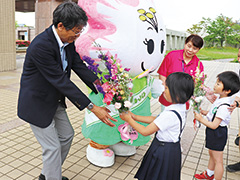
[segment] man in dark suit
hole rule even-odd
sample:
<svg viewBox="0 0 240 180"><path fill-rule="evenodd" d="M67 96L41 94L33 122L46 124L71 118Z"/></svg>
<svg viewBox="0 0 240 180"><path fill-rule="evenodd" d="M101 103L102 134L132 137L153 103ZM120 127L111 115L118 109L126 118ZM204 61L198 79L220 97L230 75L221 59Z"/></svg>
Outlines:
<svg viewBox="0 0 240 180"><path fill-rule="evenodd" d="M97 77L89 70L80 58L79 54L76 52L74 42L80 35L88 19L85 12L76 3L70 2L66 2L59 5L53 12L53 25L37 36L31 43L27 51L22 73L19 96L18 103L18 116L25 121L29 123L36 138L42 147L43 165L42 171L38 180L57 180L68 179L62 176L62 171L61 167L69 151L74 134L74 132L65 110L66 109L65 98L66 96L80 111L87 107L91 111L103 122L110 126L115 126L109 119L116 121L108 114L109 110L105 108L94 105L88 98L69 78L72 69L93 92L97 93L94 83L100 82Z"/></svg>

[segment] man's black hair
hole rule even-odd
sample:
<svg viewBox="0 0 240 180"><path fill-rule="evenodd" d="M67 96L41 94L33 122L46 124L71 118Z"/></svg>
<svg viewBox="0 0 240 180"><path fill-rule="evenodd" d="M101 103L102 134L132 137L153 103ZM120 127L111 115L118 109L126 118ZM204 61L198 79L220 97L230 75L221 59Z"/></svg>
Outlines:
<svg viewBox="0 0 240 180"><path fill-rule="evenodd" d="M88 18L84 10L77 4L73 2L65 2L57 6L53 13L53 24L56 29L57 27L57 26L61 21L66 29L67 30L69 30L75 27L75 26L78 27L81 25L86 26L87 24Z"/></svg>

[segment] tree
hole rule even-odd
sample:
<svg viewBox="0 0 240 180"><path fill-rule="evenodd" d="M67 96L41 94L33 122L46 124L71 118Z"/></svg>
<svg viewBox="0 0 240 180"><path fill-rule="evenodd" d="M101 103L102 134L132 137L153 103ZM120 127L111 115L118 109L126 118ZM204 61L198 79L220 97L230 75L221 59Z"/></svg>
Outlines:
<svg viewBox="0 0 240 180"><path fill-rule="evenodd" d="M227 39L228 44L230 44L236 47L240 44L240 23L236 22L232 27L233 31L234 31L232 35L228 36Z"/></svg>
<svg viewBox="0 0 240 180"><path fill-rule="evenodd" d="M15 21L15 28L19 27L18 23L19 22Z"/></svg>
<svg viewBox="0 0 240 180"><path fill-rule="evenodd" d="M223 47L223 44L224 42L227 43L227 39L229 39L229 36L232 36L234 31L233 30L231 27L235 24L232 22L232 18L230 18L226 17L221 14L221 15L216 18L216 20L212 20L208 23L210 23L206 28L206 33L208 34L204 39L210 42L215 43L215 42L220 43L220 46Z"/></svg>
<svg viewBox="0 0 240 180"><path fill-rule="evenodd" d="M201 20L198 24L194 24L191 28L187 30L188 33L193 34L198 34L201 36L205 36L204 39L207 45L213 46L218 45L222 47L223 47L224 43L236 46L239 42L240 30L240 26L238 22L233 22L231 18L224 16L221 14L214 20L213 20L209 18L204 18L203 16L202 21Z"/></svg>
<svg viewBox="0 0 240 180"><path fill-rule="evenodd" d="M202 18L202 22L201 20L198 24L193 24L191 28L187 29L187 32L190 34L197 34L201 36L203 36L205 34L206 30L206 26L208 21L210 21L210 19Z"/></svg>

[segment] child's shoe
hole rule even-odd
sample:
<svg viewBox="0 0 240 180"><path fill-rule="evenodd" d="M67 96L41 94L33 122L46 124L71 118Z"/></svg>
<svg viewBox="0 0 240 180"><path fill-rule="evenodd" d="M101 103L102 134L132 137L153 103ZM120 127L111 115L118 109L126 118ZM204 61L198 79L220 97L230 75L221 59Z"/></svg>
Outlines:
<svg viewBox="0 0 240 180"><path fill-rule="evenodd" d="M205 171L200 174L196 174L193 176L197 179L201 179L212 180L214 179L214 175L210 176L208 176L207 171Z"/></svg>

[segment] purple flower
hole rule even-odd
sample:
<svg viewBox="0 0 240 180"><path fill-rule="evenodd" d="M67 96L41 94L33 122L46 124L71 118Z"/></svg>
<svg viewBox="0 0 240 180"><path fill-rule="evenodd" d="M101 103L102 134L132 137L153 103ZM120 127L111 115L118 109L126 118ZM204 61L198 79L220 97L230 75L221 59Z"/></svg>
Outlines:
<svg viewBox="0 0 240 180"><path fill-rule="evenodd" d="M110 79L111 76L109 75L104 75L104 77L106 80Z"/></svg>
<svg viewBox="0 0 240 180"><path fill-rule="evenodd" d="M104 95L105 95L105 93L102 87L103 86L97 85L96 86L98 91Z"/></svg>
<svg viewBox="0 0 240 180"><path fill-rule="evenodd" d="M106 55L101 54L97 56L99 57L97 58L104 60L108 60L108 56Z"/></svg>
<svg viewBox="0 0 240 180"><path fill-rule="evenodd" d="M91 58L87 56L83 56L82 59L89 65L93 65L93 64L95 61L91 59Z"/></svg>
<svg viewBox="0 0 240 180"><path fill-rule="evenodd" d="M105 64L109 72L109 75L112 76L111 69L112 69L112 65L108 62L106 60Z"/></svg>

